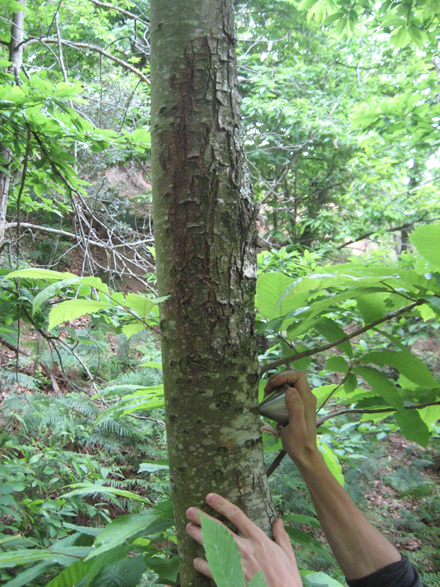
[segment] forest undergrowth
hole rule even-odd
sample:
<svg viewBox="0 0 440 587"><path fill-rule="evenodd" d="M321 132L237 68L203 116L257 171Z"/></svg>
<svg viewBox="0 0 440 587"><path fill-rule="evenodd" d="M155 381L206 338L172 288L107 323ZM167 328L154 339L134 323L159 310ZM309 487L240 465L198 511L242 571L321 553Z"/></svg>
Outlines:
<svg viewBox="0 0 440 587"><path fill-rule="evenodd" d="M80 365L67 357L63 367L67 381L50 352L42 352L40 356L57 377L60 392L54 393L46 376L28 357L17 359L13 351L3 348L1 356L2 391L0 449L0 481L2 493L0 508L0 532L48 546L56 539L66 538L75 527L98 527L123 514L140 512L147 504L158 503L169 496L163 408L120 417L99 418L110 405L105 395L97 396ZM427 585L436 587L440 580L440 483L440 435L435 435L427 449L407 440L398 433L390 418L376 424L370 421L357 422L348 415L333 420L328 431L332 435L330 443L343 465L346 487L355 501L379 529L418 566ZM113 325L93 317L84 317L70 323L63 332L66 337L73 328L79 341L76 350L102 389L117 388L120 395L140 386L161 384L161 371L156 366L160 356L159 344L154 336L144 331L127 340L124 334L117 334ZM329 573L343 583L343 578L330 553L303 481L292 463L286 460L271 478L271 487L276 506L286 519L300 567ZM438 376L438 334L434 329L424 341L418 343L420 353L430 348L432 372ZM156 536L158 552L176 553L175 538L171 529ZM314 386L327 383L319 361L308 370ZM21 343L34 357L37 341L32 331L23 330ZM276 453L270 449L275 440L268 437L266 459L269 464ZM2 580L11 579L10 571L2 570ZM155 583L158 577L154 573L147 576Z"/></svg>

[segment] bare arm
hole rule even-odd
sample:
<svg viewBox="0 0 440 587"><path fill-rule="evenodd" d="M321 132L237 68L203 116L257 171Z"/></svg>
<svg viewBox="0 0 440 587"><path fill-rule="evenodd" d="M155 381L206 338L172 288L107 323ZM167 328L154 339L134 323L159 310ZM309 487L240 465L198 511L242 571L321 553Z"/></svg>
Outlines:
<svg viewBox="0 0 440 587"><path fill-rule="evenodd" d="M286 403L289 413L290 423L281 430L282 446L295 463L307 485L324 532L338 562L348 580L365 577L382 568L401 559L401 555L389 541L376 529L368 521L343 488L332 475L317 447L316 440L316 399L310 389L304 372L300 371L283 372L271 379L266 387L267 393L286 382L292 387L286 392Z"/></svg>

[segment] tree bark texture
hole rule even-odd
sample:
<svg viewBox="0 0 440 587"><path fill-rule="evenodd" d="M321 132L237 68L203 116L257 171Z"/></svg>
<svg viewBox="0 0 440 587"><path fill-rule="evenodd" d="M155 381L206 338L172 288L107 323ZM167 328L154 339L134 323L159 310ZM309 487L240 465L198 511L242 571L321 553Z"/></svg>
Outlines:
<svg viewBox="0 0 440 587"><path fill-rule="evenodd" d="M256 229L249 172L245 161L236 68L234 23L232 0L151 0L152 144L153 206L159 296L170 296L161 306L161 323L167 432L171 485L180 557L182 587L206 586L211 583L194 570L192 560L202 552L186 533L186 510L190 505L208 509L203 500L209 491L220 493L241 507L266 532L270 532L275 515L264 467L258 408L258 365L254 340L254 301L256 278Z"/></svg>
<svg viewBox="0 0 440 587"><path fill-rule="evenodd" d="M13 74L17 85L20 85L20 74L22 63L23 47L20 45L23 40L24 11L19 11L13 14L11 29L11 40L9 46L9 60L11 64L8 69L9 73ZM0 145L0 164L6 171L0 171L0 244L3 242L5 234L6 216L7 205L10 183L9 166L11 154L8 148L4 145ZM18 0L18 3L24 5L26 0Z"/></svg>

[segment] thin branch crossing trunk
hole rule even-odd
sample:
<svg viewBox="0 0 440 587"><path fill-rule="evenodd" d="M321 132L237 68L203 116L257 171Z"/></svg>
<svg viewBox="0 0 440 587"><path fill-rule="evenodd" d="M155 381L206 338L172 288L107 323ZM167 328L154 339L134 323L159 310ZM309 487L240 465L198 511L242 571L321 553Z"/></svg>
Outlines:
<svg viewBox="0 0 440 587"><path fill-rule="evenodd" d="M237 85L234 26L232 0L180 0L175 2L151 1L152 82L152 158L154 222L159 294L168 298L161 307L161 322L167 429L172 494L179 548L182 587L201 587L211 583L193 569L192 559L201 554L200 549L186 534L186 509L192 505L206 508L204 498L210 490L222 494L244 509L261 528L270 533L275 516L264 467L257 403L259 372L254 340L255 248L257 236L251 194L250 177L244 156L239 94Z"/></svg>

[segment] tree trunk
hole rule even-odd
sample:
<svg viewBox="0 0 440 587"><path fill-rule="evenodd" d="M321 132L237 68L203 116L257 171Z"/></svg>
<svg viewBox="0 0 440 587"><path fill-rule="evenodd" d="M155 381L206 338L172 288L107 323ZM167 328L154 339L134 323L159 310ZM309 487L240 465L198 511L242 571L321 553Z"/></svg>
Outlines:
<svg viewBox="0 0 440 587"><path fill-rule="evenodd" d="M17 84L20 85L20 74L22 63L22 59L23 49L20 45L23 39L24 11L17 11L13 16L11 30L11 40L9 46L9 60L11 64L8 69L9 73L13 74ZM9 149L4 145L0 145L0 165L6 171L0 171L0 244L3 242L5 233L7 203L9 191L10 178L9 171L9 164L11 155ZM26 0L18 0L18 3L24 5Z"/></svg>
<svg viewBox="0 0 440 587"><path fill-rule="evenodd" d="M180 0L173 2L151 0L152 138L153 207L159 295L170 297L161 306L161 323L166 415L171 487L180 556L181 584L185 587L211 584L194 570L191 560L200 554L200 548L186 534L186 509L192 505L206 508L204 498L209 491L220 493L244 509L261 528L270 533L275 516L264 468L260 427L257 408L258 368L254 337L255 251L257 236L249 173L245 161L236 72L235 41L232 0Z"/></svg>

